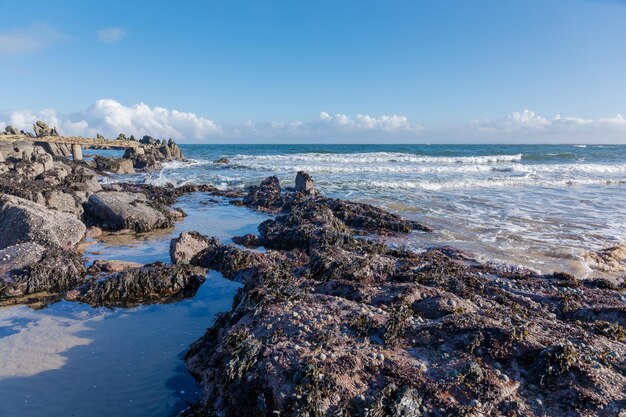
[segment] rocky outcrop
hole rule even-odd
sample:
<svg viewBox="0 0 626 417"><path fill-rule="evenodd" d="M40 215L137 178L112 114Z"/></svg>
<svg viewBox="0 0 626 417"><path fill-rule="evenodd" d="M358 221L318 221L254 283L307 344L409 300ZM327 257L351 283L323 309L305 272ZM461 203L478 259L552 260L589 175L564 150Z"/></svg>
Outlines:
<svg viewBox="0 0 626 417"><path fill-rule="evenodd" d="M208 248L208 239L196 232L182 232L177 239L172 239L170 245L170 256L172 263L176 264L181 263L187 263L200 252Z"/></svg>
<svg viewBox="0 0 626 417"><path fill-rule="evenodd" d="M47 124L42 121L36 121L33 125L33 129L36 137L55 136L59 136L58 131L57 133L56 127L50 128Z"/></svg>
<svg viewBox="0 0 626 417"><path fill-rule="evenodd" d="M309 174L302 171L299 171L296 176L295 183L295 191L308 195L313 195L317 193L312 177Z"/></svg>
<svg viewBox="0 0 626 417"><path fill-rule="evenodd" d="M149 171L153 171L161 169L163 162L178 160L183 160L184 156L177 144L171 140L168 142L161 143L157 140L145 135L143 139L139 141L141 145L135 148L128 148L125 152L123 158L131 160L134 168L138 170Z"/></svg>
<svg viewBox="0 0 626 417"><path fill-rule="evenodd" d="M46 142L42 141L36 141L35 144L36 146L40 146L45 152L53 156L60 157L68 157L72 155L71 147L63 143Z"/></svg>
<svg viewBox="0 0 626 417"><path fill-rule="evenodd" d="M626 318L621 290L599 283L587 285L566 274L538 275L532 272L482 264L451 248L430 249L420 253L392 248L376 241L376 235L414 230L417 225L370 206L313 196L303 198L278 189L275 180L269 180L247 200L262 208L280 208L280 216L260 228L260 240L278 249L255 253L207 238L208 246L189 261L213 269L245 284L236 296L231 311L219 317L205 335L193 345L185 357L188 368L204 387L203 399L182 415L257 416L378 416L517 415L540 416L617 415L626 405L626 334L621 324ZM357 237L364 229L374 233L367 239Z"/></svg>
<svg viewBox="0 0 626 417"><path fill-rule="evenodd" d="M155 263L140 268L136 268L113 274L105 277L89 287L83 295L78 296L78 300L97 306L130 306L149 303L170 301L194 295L205 279L203 271L188 265L171 266L160 263Z"/></svg>
<svg viewBox="0 0 626 417"><path fill-rule="evenodd" d="M230 164L230 160L224 157L222 157L213 161L214 164Z"/></svg>
<svg viewBox="0 0 626 417"><path fill-rule="evenodd" d="M82 258L76 253L59 249L45 249L41 246L36 246L32 243L13 246L2 251L0 256L16 255L28 258L18 261L9 267L5 266L0 276L0 301L42 292L51 293L60 293L80 285L85 279L86 270L82 262Z"/></svg>
<svg viewBox="0 0 626 417"><path fill-rule="evenodd" d="M87 210L86 213L88 221L104 229L113 230L129 229L138 232L146 232L154 229L170 227L173 225L174 221L172 217L162 206L149 200L145 194L138 193L118 192L113 191L109 192L102 192L91 195L86 205Z"/></svg>
<svg viewBox="0 0 626 417"><path fill-rule="evenodd" d="M8 135L19 135L20 133L20 131L18 129L11 125L7 125L5 129L5 133Z"/></svg>
<svg viewBox="0 0 626 417"><path fill-rule="evenodd" d="M85 225L75 217L67 213L49 209L34 202L10 195L1 195L0 200L0 250L19 243L32 242L38 243L44 246L69 249L76 245L83 237L86 229Z"/></svg>
<svg viewBox="0 0 626 417"><path fill-rule="evenodd" d="M94 161L98 170L103 171L119 174L130 174L135 173L133 163L130 159L122 158L112 158L100 156L99 155L94 157Z"/></svg>

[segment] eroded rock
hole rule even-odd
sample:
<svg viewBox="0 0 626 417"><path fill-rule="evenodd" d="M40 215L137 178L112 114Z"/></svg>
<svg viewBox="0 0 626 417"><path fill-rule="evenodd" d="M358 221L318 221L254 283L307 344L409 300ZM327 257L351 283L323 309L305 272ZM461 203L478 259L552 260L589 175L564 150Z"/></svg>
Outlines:
<svg viewBox="0 0 626 417"><path fill-rule="evenodd" d="M67 213L49 209L34 202L10 195L1 195L0 200L0 248L5 248L19 243L32 242L38 243L44 246L64 248L66 249L74 247L83 237L86 229L85 225L75 217Z"/></svg>
<svg viewBox="0 0 626 417"><path fill-rule="evenodd" d="M145 194L138 193L118 192L113 191L109 192L102 192L91 195L87 203L87 213L90 219L96 225L105 229L112 230L130 229L139 232L144 232L155 229L170 227L173 225L173 219L165 213L162 207L149 201Z"/></svg>

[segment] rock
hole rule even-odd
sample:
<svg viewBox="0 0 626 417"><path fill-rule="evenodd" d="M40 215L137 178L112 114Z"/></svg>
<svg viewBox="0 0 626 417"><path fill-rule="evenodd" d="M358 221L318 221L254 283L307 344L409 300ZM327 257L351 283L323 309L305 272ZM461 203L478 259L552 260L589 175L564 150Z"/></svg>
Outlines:
<svg viewBox="0 0 626 417"><path fill-rule="evenodd" d="M117 273L104 277L89 288L79 299L94 306L122 306L126 307L140 304L169 301L194 295L197 290L205 280L204 274L199 270L188 265L181 265L171 266L160 263L155 263L140 268L136 268Z"/></svg>
<svg viewBox="0 0 626 417"><path fill-rule="evenodd" d="M24 263L11 271L9 275L0 278L0 298L12 298L40 292L55 293L65 291L84 282L86 270L82 262L82 258L77 253L65 251L55 248L46 250L40 258L35 262ZM32 260L39 251L36 247L30 247L33 254L29 255Z"/></svg>
<svg viewBox="0 0 626 417"><path fill-rule="evenodd" d="M45 123L42 121L36 121L33 125L33 129L36 137L54 136L58 136L58 133L56 133L56 128L52 129Z"/></svg>
<svg viewBox="0 0 626 417"><path fill-rule="evenodd" d="M285 204L284 200L281 195L281 188L279 180L275 175L267 178L261 182L259 186L255 186L250 189L249 193L245 196L243 201L245 205L258 208L271 209L276 209Z"/></svg>
<svg viewBox="0 0 626 417"><path fill-rule="evenodd" d="M179 237L171 240L170 247L170 256L172 263L178 264L179 263L187 263L195 256L203 250L208 248L208 239L197 232L184 232L179 235Z"/></svg>
<svg viewBox="0 0 626 417"><path fill-rule="evenodd" d="M42 147L45 151L47 153L53 156L62 157L67 157L72 154L71 150L66 144L60 143L49 142L39 141L35 141L35 145Z"/></svg>
<svg viewBox="0 0 626 417"><path fill-rule="evenodd" d="M75 194L62 191L58 189L53 189L43 193L46 207L73 214L79 217L84 211L79 197Z"/></svg>
<svg viewBox="0 0 626 417"><path fill-rule="evenodd" d="M261 244L260 240L258 236L253 234L247 234L243 236L234 236L232 239L234 243L240 245L251 248L255 248L261 246Z"/></svg>
<svg viewBox="0 0 626 417"><path fill-rule="evenodd" d="M7 247L4 249L0 250L0 276L8 276L10 272L17 269L21 269L25 267L38 262L43 256L46 250L43 246L33 242L28 242Z"/></svg>
<svg viewBox="0 0 626 417"><path fill-rule="evenodd" d="M11 125L7 125L5 129L6 134L11 135L19 135L20 133L20 131L16 128Z"/></svg>
<svg viewBox="0 0 626 417"><path fill-rule="evenodd" d="M97 226L110 230L130 229L139 232L146 232L154 229L170 227L173 225L173 220L162 211L155 208L145 195L141 193L115 192L100 192L90 196L86 206L86 211L89 217Z"/></svg>
<svg viewBox="0 0 626 417"><path fill-rule="evenodd" d="M313 180L310 175L302 171L299 171L296 176L295 183L295 190L306 195L313 195L317 193L315 187Z"/></svg>
<svg viewBox="0 0 626 417"><path fill-rule="evenodd" d="M83 223L70 214L57 211L18 197L3 194L0 198L0 249L17 244L32 241L47 246L64 248L68 249L74 247L83 237L86 229Z"/></svg>
<svg viewBox="0 0 626 417"><path fill-rule="evenodd" d="M224 157L222 157L213 161L214 164L230 164L230 160Z"/></svg>
<svg viewBox="0 0 626 417"><path fill-rule="evenodd" d="M102 273L109 273L120 272L131 269L135 268L139 268L144 265L136 262L117 260L95 260L89 269L89 272L93 274Z"/></svg>
<svg viewBox="0 0 626 417"><path fill-rule="evenodd" d="M104 157L99 155L94 157L94 161L98 169L102 171L106 171L119 174L131 174L135 172L132 161L128 159L124 158L114 158Z"/></svg>
<svg viewBox="0 0 626 417"><path fill-rule="evenodd" d="M146 145L157 146L161 143L156 139L151 137L152 136L145 135L139 142Z"/></svg>

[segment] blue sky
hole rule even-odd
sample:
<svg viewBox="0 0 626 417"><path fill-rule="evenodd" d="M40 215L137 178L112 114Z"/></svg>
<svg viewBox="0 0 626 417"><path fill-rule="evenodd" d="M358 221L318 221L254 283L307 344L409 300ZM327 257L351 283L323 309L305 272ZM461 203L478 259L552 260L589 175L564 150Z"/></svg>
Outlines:
<svg viewBox="0 0 626 417"><path fill-rule="evenodd" d="M577 0L287 1L109 1L105 2L0 0L3 22L0 34L0 123L26 126L36 117L55 123L68 134L88 134L99 130L111 135L118 130L176 136L185 141L374 141L427 142L490 141L543 142L571 141L626 142L626 103L626 1Z"/></svg>

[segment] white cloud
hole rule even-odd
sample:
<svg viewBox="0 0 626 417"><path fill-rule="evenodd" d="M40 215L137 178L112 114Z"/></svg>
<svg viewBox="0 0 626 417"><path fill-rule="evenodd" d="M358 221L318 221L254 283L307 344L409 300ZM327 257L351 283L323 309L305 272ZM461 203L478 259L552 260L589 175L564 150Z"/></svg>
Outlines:
<svg viewBox="0 0 626 417"><path fill-rule="evenodd" d="M27 27L29 28L0 33L0 56L9 56L26 54L35 52L44 48L53 43L58 41L63 38L57 31L49 27L40 25Z"/></svg>
<svg viewBox="0 0 626 417"><path fill-rule="evenodd" d="M471 122L454 126L427 128L410 122L407 117L399 115L374 116L363 114L352 116L341 113L320 112L319 117L312 121L287 121L255 122L248 120L238 125L223 128L214 121L194 113L149 106L143 103L127 106L111 99L100 99L83 111L69 114L59 113L53 109L33 110L17 110L0 117L0 130L9 124L26 131L32 131L32 125L37 120L42 120L51 126L56 126L60 134L94 137L98 132L112 139L120 133L131 134L140 137L146 134L159 138L172 138L184 143L209 141L318 143L322 142L359 143L391 142L402 143L422 142L433 143L479 142L501 143L626 143L626 119L620 115L594 119L557 115L551 118L540 115L530 110L515 112L501 118Z"/></svg>
<svg viewBox="0 0 626 417"><path fill-rule="evenodd" d="M111 28L107 28L96 31L99 41L106 43L115 43L120 42L125 35L126 35L126 31L121 28L117 27L113 27Z"/></svg>
<svg viewBox="0 0 626 417"><path fill-rule="evenodd" d="M419 125L412 125L405 116L397 115L383 115L378 117L362 114L357 114L353 119L345 114L338 113L333 116L326 112L322 111L319 116L320 122L337 128L340 130L348 131L361 130L393 132L419 132L423 130L423 127Z"/></svg>
<svg viewBox="0 0 626 417"><path fill-rule="evenodd" d="M481 141L498 142L557 143L579 142L590 143L626 143L626 119L619 114L613 117L605 117L594 119L557 115L551 118L542 116L530 110L526 109L521 112L514 112L500 119L476 121L441 132L437 132L437 136L450 135L455 135Z"/></svg>
<svg viewBox="0 0 626 417"><path fill-rule="evenodd" d="M13 111L6 116L6 123L27 131L32 131L32 125L37 120L41 120L52 126L56 126L60 134L92 137L99 133L114 139L120 133L130 134L140 137L147 134L159 138L172 138L185 141L203 140L222 132L221 127L211 120L192 113L171 110L161 107L151 107L143 103L127 106L110 99L100 99L84 111L71 114L60 114L52 109L45 109L40 111L24 110Z"/></svg>

